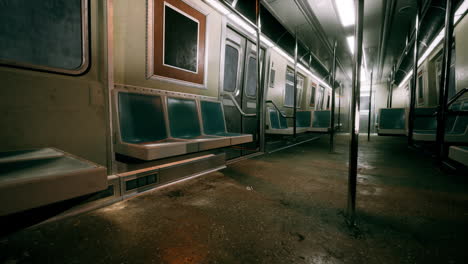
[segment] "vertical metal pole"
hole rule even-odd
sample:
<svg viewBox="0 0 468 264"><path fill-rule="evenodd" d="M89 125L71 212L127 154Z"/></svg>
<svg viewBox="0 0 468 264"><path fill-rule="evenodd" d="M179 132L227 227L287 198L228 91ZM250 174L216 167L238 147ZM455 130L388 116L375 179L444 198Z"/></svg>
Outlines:
<svg viewBox="0 0 468 264"><path fill-rule="evenodd" d="M391 76L390 87L390 101L389 108L392 108L393 92L393 86L395 78L395 75L396 67L394 64Z"/></svg>
<svg viewBox="0 0 468 264"><path fill-rule="evenodd" d="M419 19L420 9L419 0L416 0L416 10L415 33L414 47L413 62L413 74L411 82L410 93L410 104L408 122L408 145L411 146L413 145L413 134L414 128L415 110L416 90L418 74L418 61L419 51L418 47L419 41Z"/></svg>
<svg viewBox="0 0 468 264"><path fill-rule="evenodd" d="M332 89L331 100L331 108L330 115L331 113L330 122L330 144L329 148L330 153L334 153L334 140L335 120L335 88L336 68L336 56L337 42L335 39L333 50L333 60L332 65L331 84Z"/></svg>
<svg viewBox="0 0 468 264"><path fill-rule="evenodd" d="M342 83L340 83L339 86L339 93L338 110L338 116L337 120L338 126L338 130L342 129L341 128L341 103L342 97L341 99L342 95Z"/></svg>
<svg viewBox="0 0 468 264"><path fill-rule="evenodd" d="M390 77L388 77L387 80L387 91L388 93L387 98L387 102L386 107L389 108L390 98Z"/></svg>
<svg viewBox="0 0 468 264"><path fill-rule="evenodd" d="M296 137L297 129L296 118L297 120L297 72L298 52L298 43L297 34L297 30L296 28L295 37L295 41L294 60L294 100L293 107L294 105L293 114L293 119L294 125L293 134L294 138Z"/></svg>
<svg viewBox="0 0 468 264"><path fill-rule="evenodd" d="M355 35L354 52L355 50L353 65L352 87L351 108L351 130L350 132L351 136L349 160L348 183L348 194L347 213L349 224L354 226L355 222L356 192L357 178L358 148L359 126L360 93L360 78L361 68L362 52L363 28L364 0L355 0L356 13L355 14L356 19L355 28Z"/></svg>
<svg viewBox="0 0 468 264"><path fill-rule="evenodd" d="M373 71L371 71L370 80L370 87L369 104L368 122L368 136L367 140L370 141L371 126L371 122L372 114L371 116L372 111L372 107L371 109L372 103L372 89L373 75Z"/></svg>
<svg viewBox="0 0 468 264"><path fill-rule="evenodd" d="M447 0L446 3L445 26L445 30L443 66L441 70L441 76L439 94L439 104L437 118L437 132L436 136L437 154L440 162L444 157L444 148L445 126L447 107L448 96L450 79L450 69L452 52L453 32L454 27L453 24L454 13L453 10L452 0Z"/></svg>
<svg viewBox="0 0 468 264"><path fill-rule="evenodd" d="M265 133L264 110L265 108L263 83L261 64L261 43L260 38L261 34L260 5L260 0L256 0L256 9L257 41L256 49L257 57L257 114L257 119L259 131L259 143L260 151L264 151Z"/></svg>

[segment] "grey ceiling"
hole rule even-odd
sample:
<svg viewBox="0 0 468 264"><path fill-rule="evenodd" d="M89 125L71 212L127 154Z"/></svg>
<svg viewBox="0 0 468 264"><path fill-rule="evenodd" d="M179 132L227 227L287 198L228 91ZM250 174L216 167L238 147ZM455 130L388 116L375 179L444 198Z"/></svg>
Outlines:
<svg viewBox="0 0 468 264"><path fill-rule="evenodd" d="M354 26L344 28L340 22L334 0L263 0L264 4L272 13L290 32L297 32L298 37L330 69L333 42L336 40L338 44L337 53L339 64L339 68L336 79L349 83L352 70L352 56L346 41L346 37L354 34ZM388 77L392 66L397 60L405 46L406 37L414 21L415 13L415 0L366 0L364 8L364 32L363 47L365 51L369 71L373 70L377 79L384 80Z"/></svg>

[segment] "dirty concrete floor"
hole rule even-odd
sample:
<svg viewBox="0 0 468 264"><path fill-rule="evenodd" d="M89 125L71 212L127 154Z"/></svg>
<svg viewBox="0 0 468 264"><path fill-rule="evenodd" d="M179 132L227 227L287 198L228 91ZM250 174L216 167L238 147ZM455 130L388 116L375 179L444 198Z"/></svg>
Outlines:
<svg viewBox="0 0 468 264"><path fill-rule="evenodd" d="M466 263L468 256L465 243L468 232L468 181L463 177L450 175L438 169L431 158L406 148L406 138L373 137L370 144L361 137L357 205L357 228L348 228L344 219L347 185L347 137L338 136L336 154L329 154L327 137L272 154L236 163L224 170L149 193L88 213L24 230L0 239L0 263L390 263Z"/></svg>

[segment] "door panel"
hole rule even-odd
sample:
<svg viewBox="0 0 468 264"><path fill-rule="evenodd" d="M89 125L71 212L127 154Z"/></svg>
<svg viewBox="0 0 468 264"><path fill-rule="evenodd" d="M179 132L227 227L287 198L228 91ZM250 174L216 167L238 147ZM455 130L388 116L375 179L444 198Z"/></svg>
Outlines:
<svg viewBox="0 0 468 264"><path fill-rule="evenodd" d="M245 113L256 113L257 109L257 58L256 45L246 38L229 28L227 28L225 46L223 85L223 92L231 94ZM227 158L231 159L241 155L245 155L256 152L259 138L258 131L258 117L242 117L229 96L225 95L222 97L226 120L226 125L229 132L252 134L254 139L253 143L248 143L241 146L240 150L230 149L226 151ZM262 58L264 53L262 50Z"/></svg>

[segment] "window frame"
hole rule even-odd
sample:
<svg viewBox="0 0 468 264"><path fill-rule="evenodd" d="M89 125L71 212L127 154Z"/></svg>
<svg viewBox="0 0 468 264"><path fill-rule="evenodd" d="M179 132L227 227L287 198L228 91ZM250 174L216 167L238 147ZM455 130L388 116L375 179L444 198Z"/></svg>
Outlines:
<svg viewBox="0 0 468 264"><path fill-rule="evenodd" d="M314 82L312 82L310 88L311 86L311 90L309 102L309 107L315 108L316 102L317 96L316 98L317 88L317 84ZM313 102L312 104L312 100L313 98Z"/></svg>
<svg viewBox="0 0 468 264"><path fill-rule="evenodd" d="M208 48L209 33L208 26L210 22L210 13L198 3L192 0L185 0L181 1L175 0L147 0L147 34L146 57L146 78L152 80L164 81L195 88L207 89L207 82ZM197 73L171 66L165 66L162 55L164 43L164 38L163 38L165 26L164 25L165 18L162 14L166 5L170 5L173 10L184 12L182 14L190 18L194 18L199 21L198 30Z"/></svg>
<svg viewBox="0 0 468 264"><path fill-rule="evenodd" d="M424 88L425 88L424 85L425 84L423 71L421 71L418 73L417 84L417 99L418 105L420 105L424 104L424 93L425 95Z"/></svg>
<svg viewBox="0 0 468 264"><path fill-rule="evenodd" d="M225 41L227 42L224 45L224 53L222 62L223 64L222 70L223 72L222 76L220 76L220 81L222 77L222 92L235 93L238 91L240 83L239 82L239 75L240 71L239 68L241 65L242 60L241 55L241 51L240 47L229 41ZM226 47L229 46L237 51L237 66L236 70L235 89L232 91L227 91L224 89L225 83L225 75L224 71L226 70L226 63L225 65L226 59Z"/></svg>
<svg viewBox="0 0 468 264"><path fill-rule="evenodd" d="M305 81L305 76L301 75L298 71L297 76L298 77L297 84L297 91L298 89L297 98L297 102L296 109L300 109L301 107L301 102L303 89ZM289 83L291 85L292 83L293 90L294 88L294 82L291 83L290 81L287 80L288 72L292 72L294 75L294 71L291 67L287 66L286 70L285 81L285 86L283 94L283 106L289 108L294 108L294 104L290 106L286 104L286 95L287 91L286 87ZM302 80L302 86L299 86L299 78L303 79Z"/></svg>
<svg viewBox="0 0 468 264"><path fill-rule="evenodd" d="M0 66L23 69L27 70L52 73L66 75L75 76L79 76L84 74L88 72L91 65L90 60L91 40L90 42L91 27L89 22L90 20L90 10L88 6L88 0L81 0L81 26L82 30L81 35L81 41L82 61L80 67L73 70L54 67L21 62L3 59L0 58Z"/></svg>
<svg viewBox="0 0 468 264"><path fill-rule="evenodd" d="M248 83L250 60L253 59L255 60L255 75L257 75L256 67L257 63L258 57L255 53L251 52L249 52L246 57L246 61L245 62L246 66L244 72L245 77L244 92L246 97L250 99L255 99L257 98L257 94L258 92L257 87L255 87L255 93L252 97L252 95L249 95L247 87ZM258 80L257 78L256 84L255 86L257 86Z"/></svg>

